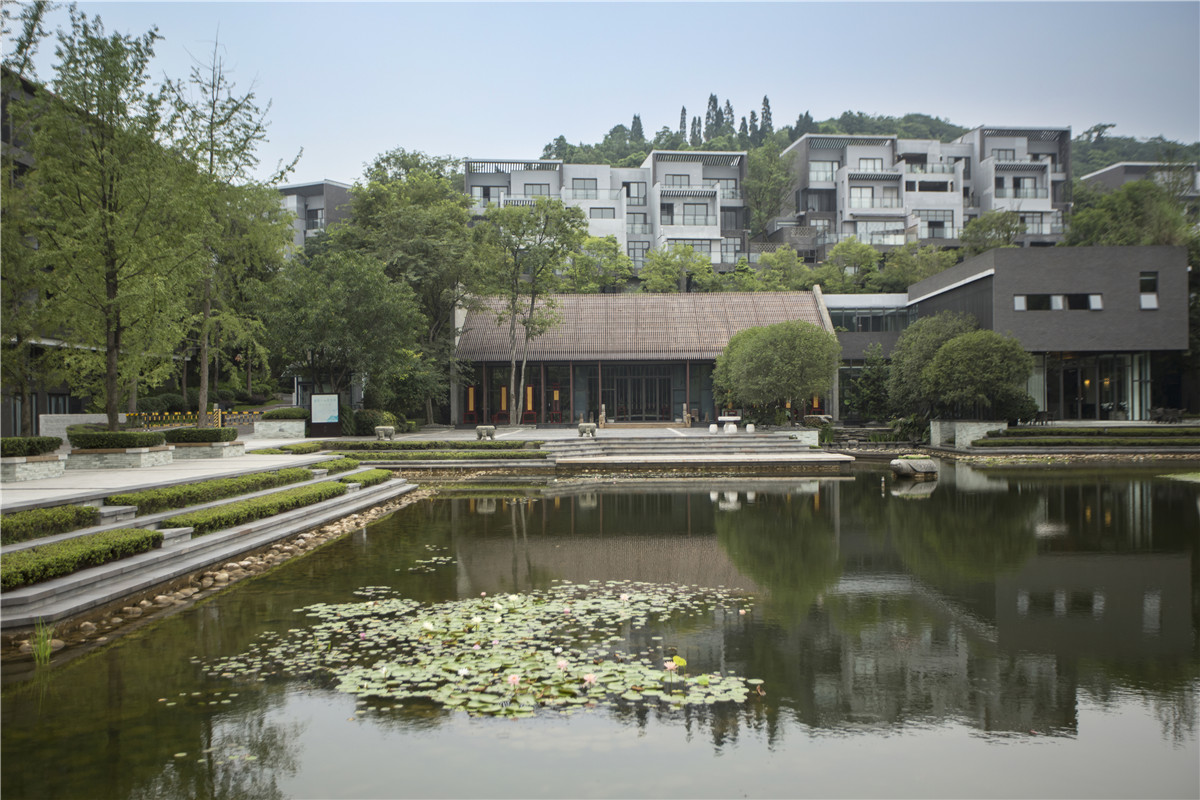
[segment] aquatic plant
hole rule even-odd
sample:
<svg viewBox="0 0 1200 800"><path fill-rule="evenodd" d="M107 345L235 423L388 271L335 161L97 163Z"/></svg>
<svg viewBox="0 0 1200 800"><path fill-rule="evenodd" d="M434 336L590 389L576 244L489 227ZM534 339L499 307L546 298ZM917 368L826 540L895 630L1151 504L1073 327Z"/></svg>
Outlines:
<svg viewBox="0 0 1200 800"><path fill-rule="evenodd" d="M657 644L640 652L632 635L652 624L663 624L746 604L746 600L723 590L702 590L695 587L615 581L560 585L542 591L461 599L429 606L394 596L377 586L361 590L362 602L314 605L301 610L320 621L312 627L269 635L246 653L209 664L210 676L264 680L274 677L328 677L337 690L365 698L377 698L399 702L429 701L478 716L528 717L540 709L569 710L635 704L696 705L746 701L754 685L739 676L717 673L679 674L688 661Z"/></svg>
<svg viewBox="0 0 1200 800"><path fill-rule="evenodd" d="M33 653L36 665L40 666L49 665L52 652L52 643L54 630L53 626L47 626L40 617L35 623L34 637L32 643Z"/></svg>

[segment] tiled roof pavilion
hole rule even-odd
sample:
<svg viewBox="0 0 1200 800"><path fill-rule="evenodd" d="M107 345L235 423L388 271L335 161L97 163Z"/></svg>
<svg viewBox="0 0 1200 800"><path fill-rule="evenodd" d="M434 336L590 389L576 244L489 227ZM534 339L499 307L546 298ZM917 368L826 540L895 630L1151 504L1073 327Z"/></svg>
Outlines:
<svg viewBox="0 0 1200 800"><path fill-rule="evenodd" d="M715 360L735 333L744 329L795 320L806 321L832 333L832 326L817 293L811 292L764 292L746 293L628 294L556 295L552 299L562 322L530 342L528 357L530 362L649 361ZM509 359L507 322L496 322L496 311L503 306L501 298L484 298L481 309L468 312L457 351L458 358L474 362L505 362Z"/></svg>

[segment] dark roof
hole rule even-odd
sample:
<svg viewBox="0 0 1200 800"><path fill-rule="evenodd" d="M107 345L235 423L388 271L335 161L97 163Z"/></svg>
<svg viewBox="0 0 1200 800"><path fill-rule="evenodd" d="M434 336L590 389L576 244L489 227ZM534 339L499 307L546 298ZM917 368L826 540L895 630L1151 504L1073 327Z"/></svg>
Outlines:
<svg viewBox="0 0 1200 800"><path fill-rule="evenodd" d="M794 320L807 321L829 331L813 292L762 292L750 293L625 294L552 295L561 322L529 343L529 361L644 361L715 360L734 333L744 329ZM483 298L482 309L468 312L457 350L457 357L475 362L503 362L509 359L507 322L497 323L496 311L502 307L501 297Z"/></svg>

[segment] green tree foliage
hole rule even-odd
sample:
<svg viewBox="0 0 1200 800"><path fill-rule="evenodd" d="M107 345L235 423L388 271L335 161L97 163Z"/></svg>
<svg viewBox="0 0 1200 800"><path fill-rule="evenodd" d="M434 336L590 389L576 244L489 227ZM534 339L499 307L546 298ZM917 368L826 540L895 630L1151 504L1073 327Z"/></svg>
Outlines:
<svg viewBox="0 0 1200 800"><path fill-rule="evenodd" d="M759 278L766 291L799 291L811 289L814 281L813 271L804 263L795 250L790 247L784 246L771 253L762 253L759 258Z"/></svg>
<svg viewBox="0 0 1200 800"><path fill-rule="evenodd" d="M762 291L766 288L757 271L751 267L747 259L743 257L738 260L734 268L720 277L722 286L725 291L740 292L755 292Z"/></svg>
<svg viewBox="0 0 1200 800"><path fill-rule="evenodd" d="M933 245L921 247L916 242L909 242L902 247L894 249L886 254L882 268L868 276L863 285L866 292L889 293L898 293L907 291L908 286L942 272L957 263L958 255L955 251L943 249Z"/></svg>
<svg viewBox="0 0 1200 800"><path fill-rule="evenodd" d="M1092 245L1113 246L1160 245L1185 245L1196 235L1185 214L1183 206L1170 190L1151 180L1142 180L1125 184L1113 192L1094 196L1091 207L1085 207L1074 214L1063 244L1069 246Z"/></svg>
<svg viewBox="0 0 1200 800"><path fill-rule="evenodd" d="M426 423L434 422L434 406L445 396L460 367L453 357L455 310L479 290L483 278L469 228L469 200L459 189L455 160L397 148L378 156L366 169L366 181L351 188L351 212L349 220L331 231L332 246L370 255L383 263L389 280L407 283L416 298L424 324L417 346L418 360L407 373L406 386L380 387L378 402L386 403L385 398L397 398L408 411L423 406Z"/></svg>
<svg viewBox="0 0 1200 800"><path fill-rule="evenodd" d="M703 144L703 140L701 132L701 122L698 116L692 119L690 134L689 139L689 144L694 147L699 147Z"/></svg>
<svg viewBox="0 0 1200 800"><path fill-rule="evenodd" d="M956 416L985 417L1000 405L1025 395L1025 385L1034 368L1033 357L1026 353L1017 339L989 330L976 330L960 334L942 344L931 361L922 371L921 381L927 397L937 398L937 408Z"/></svg>
<svg viewBox="0 0 1200 800"><path fill-rule="evenodd" d="M510 376L509 395L513 400L512 423L520 422L517 413L524 390L529 342L558 321L548 296L558 285L558 273L564 269L568 258L579 250L586 236L587 222L581 209L547 198L538 198L533 206L490 207L486 212L484 224L477 226L481 256L485 265L485 285L490 291L503 299L504 309L498 318L509 323Z"/></svg>
<svg viewBox="0 0 1200 800"><path fill-rule="evenodd" d="M841 357L841 346L835 335L806 322L792 321L768 326L746 329L735 334L717 360L713 375L714 390L724 403L761 406L805 402L814 395L827 395L833 385Z"/></svg>
<svg viewBox="0 0 1200 800"><path fill-rule="evenodd" d="M762 100L762 105L760 121L760 133L764 138L768 138L772 136L774 132L773 120L769 97L765 95Z"/></svg>
<svg viewBox="0 0 1200 800"><path fill-rule="evenodd" d="M868 115L861 112L844 111L842 115L819 123L819 132L830 134L869 135L892 135L908 138L950 141L962 135L967 129L953 124L943 119L921 114L910 113L898 118L894 117Z"/></svg>
<svg viewBox="0 0 1200 800"><path fill-rule="evenodd" d="M764 234L770 221L781 214L785 203L792 189L791 157L781 158L781 149L776 139L768 138L761 147L750 152L748 157L747 174L744 186L744 194L749 213L751 234L756 237Z"/></svg>
<svg viewBox="0 0 1200 800"><path fill-rule="evenodd" d="M960 235L960 243L964 258L968 258L998 247L1013 247L1017 238L1025 231L1025 226L1020 220L1018 212L1013 211L991 211L967 222Z"/></svg>
<svg viewBox="0 0 1200 800"><path fill-rule="evenodd" d="M1200 159L1200 141L1187 144L1168 140L1160 136L1142 140L1131 137L1109 136L1108 131L1116 125L1101 122L1078 134L1072 141L1071 157L1074 175L1081 176L1121 162L1172 162L1177 161L1195 163Z"/></svg>
<svg viewBox="0 0 1200 800"><path fill-rule="evenodd" d="M633 117L630 129L629 138L632 145L642 145L645 141L645 137L641 120L640 115L636 114Z"/></svg>
<svg viewBox="0 0 1200 800"><path fill-rule="evenodd" d="M103 398L110 429L117 428L121 387L137 382L156 386L171 370L171 355L184 335L187 291L203 262L203 239L196 221L205 217L196 166L168 152L170 129L162 90L151 85L149 67L157 34L153 29L142 36L106 35L99 19L89 20L72 10L69 29L60 31L52 93L40 92L30 101L9 104L16 123L29 131L27 150L36 165L24 176L28 201L36 216L29 232L37 244L36 267L54 273L54 315L64 338L80 346L65 353L72 385L80 393Z"/></svg>
<svg viewBox="0 0 1200 800"><path fill-rule="evenodd" d="M868 346L865 353L865 363L861 372L849 388L848 396L850 408L864 419L881 420L886 418L890 409L888 393L889 366L880 343L876 342Z"/></svg>
<svg viewBox="0 0 1200 800"><path fill-rule="evenodd" d="M304 364L315 386L324 383L336 392L348 390L355 375L364 377L368 386L394 380L411 366L422 321L415 296L407 284L389 279L382 261L363 253L332 250L294 261L272 283L273 302L264 313L273 349L291 364Z"/></svg>
<svg viewBox="0 0 1200 800"><path fill-rule="evenodd" d="M199 368L198 420L201 427L208 426L210 344L216 336L242 353L248 373L254 363L265 363L261 328L245 293L248 279L263 279L279 267L291 235L290 221L285 218L274 186L296 162L284 167L266 184L254 182L252 172L258 166L257 146L266 140L268 110L257 105L254 92L237 93L219 54L219 43L215 43L209 62L192 66L188 79L170 84L174 105L174 124L178 143L200 167L197 201L204 205L203 243L208 256L193 291L198 312ZM135 395L131 392L130 411L135 410Z"/></svg>
<svg viewBox="0 0 1200 800"><path fill-rule="evenodd" d="M707 254L697 253L689 246L674 245L666 248L661 247L650 251L639 273L641 281L641 291L649 293L674 293L686 291L690 277L694 285L707 287L701 291L711 291L716 281L711 262Z"/></svg>
<svg viewBox="0 0 1200 800"><path fill-rule="evenodd" d="M900 336L891 354L891 366L888 384L888 394L894 410L901 415L927 412L933 405L937 398L931 395L922 377L926 367L931 363L941 346L958 335L976 330L978 325L974 317L968 314L949 312L943 312L933 316L919 319L907 328Z"/></svg>
<svg viewBox="0 0 1200 800"><path fill-rule="evenodd" d="M876 274L876 267L882 257L881 253L869 244L858 241L856 237L851 236L839 242L827 254L823 266L834 271L834 275L840 279L837 283L863 286ZM823 288L829 291L838 291L830 287L826 287L823 283Z"/></svg>
<svg viewBox="0 0 1200 800"><path fill-rule="evenodd" d="M567 266L562 275L561 290L568 293L591 294L606 290L624 288L635 276L634 263L622 250L615 236L597 237L588 236L583 242L579 251L568 256Z"/></svg>

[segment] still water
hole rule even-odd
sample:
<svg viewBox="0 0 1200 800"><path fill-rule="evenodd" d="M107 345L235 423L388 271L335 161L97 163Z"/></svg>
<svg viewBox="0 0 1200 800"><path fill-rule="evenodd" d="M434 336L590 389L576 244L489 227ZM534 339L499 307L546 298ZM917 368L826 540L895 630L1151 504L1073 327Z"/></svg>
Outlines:
<svg viewBox="0 0 1200 800"><path fill-rule="evenodd" d="M95 653L18 681L7 669L2 708L2 793L12 798L539 797L1197 797L1200 793L1200 654L1198 650L1200 485L1167 478L1171 468L1112 471L981 471L947 464L936 484L903 484L870 467L841 478L546 487L521 491L462 493L416 504L323 550L138 631ZM636 636L659 635L691 664L763 681L764 694L744 702L677 709L640 704L513 720L475 718L427 704L377 711L313 678L242 679L207 675L203 663L244 652L268 632L295 635L315 622L296 609L315 603L362 603L362 587L385 587L426 604L616 579L744 592L746 614L709 613Z"/></svg>

